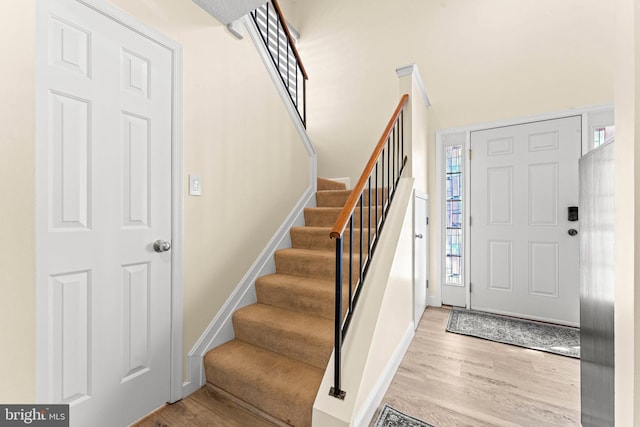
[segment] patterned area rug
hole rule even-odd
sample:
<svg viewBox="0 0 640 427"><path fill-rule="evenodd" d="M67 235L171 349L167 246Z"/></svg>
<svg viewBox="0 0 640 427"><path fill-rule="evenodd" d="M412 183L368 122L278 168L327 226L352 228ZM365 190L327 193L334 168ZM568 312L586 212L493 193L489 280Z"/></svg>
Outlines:
<svg viewBox="0 0 640 427"><path fill-rule="evenodd" d="M464 309L453 309L450 313L448 324L446 330L450 332L478 337L489 340L576 358L580 358L580 329L525 320L504 316Z"/></svg>
<svg viewBox="0 0 640 427"><path fill-rule="evenodd" d="M405 414L385 404L380 412L378 417L373 427L433 427L433 426L416 418Z"/></svg>

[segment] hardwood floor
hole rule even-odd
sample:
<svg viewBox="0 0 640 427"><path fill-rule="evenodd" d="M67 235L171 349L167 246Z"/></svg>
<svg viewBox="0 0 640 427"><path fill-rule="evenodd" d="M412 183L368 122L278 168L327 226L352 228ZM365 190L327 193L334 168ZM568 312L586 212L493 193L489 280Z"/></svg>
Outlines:
<svg viewBox="0 0 640 427"><path fill-rule="evenodd" d="M216 390L208 386L204 386L199 390L178 402L165 406L134 424L135 427L255 427L273 427L277 425L256 416Z"/></svg>
<svg viewBox="0 0 640 427"><path fill-rule="evenodd" d="M414 338L380 406L387 404L407 414L421 419L437 427L458 426L580 426L580 360L445 332L449 311L446 309L427 308Z"/></svg>
<svg viewBox="0 0 640 427"><path fill-rule="evenodd" d="M579 360L492 342L480 339L445 332L449 309L427 308L414 338L380 406L386 403L403 412L423 420L437 427L458 426L580 426L580 408ZM201 426L248 427L274 427L272 423L263 420L211 388L205 387L176 404L166 406L134 425L142 427L197 427Z"/></svg>

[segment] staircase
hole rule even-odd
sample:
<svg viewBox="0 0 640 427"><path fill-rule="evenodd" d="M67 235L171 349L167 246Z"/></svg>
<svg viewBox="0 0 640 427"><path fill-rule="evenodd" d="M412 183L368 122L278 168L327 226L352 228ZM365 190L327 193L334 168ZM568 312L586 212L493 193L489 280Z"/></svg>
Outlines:
<svg viewBox="0 0 640 427"><path fill-rule="evenodd" d="M317 207L304 209L305 226L292 228L290 232L292 247L275 252L276 273L261 277L256 280L257 303L238 310L233 314L234 339L208 352L203 360L208 384L229 394L251 407L265 418L295 426L311 426L313 404L334 345L335 276L335 242L329 238L330 231L350 193L343 184L319 178L316 199ZM348 280L343 276L344 296L343 307L347 308ZM359 240L358 229L355 234Z"/></svg>

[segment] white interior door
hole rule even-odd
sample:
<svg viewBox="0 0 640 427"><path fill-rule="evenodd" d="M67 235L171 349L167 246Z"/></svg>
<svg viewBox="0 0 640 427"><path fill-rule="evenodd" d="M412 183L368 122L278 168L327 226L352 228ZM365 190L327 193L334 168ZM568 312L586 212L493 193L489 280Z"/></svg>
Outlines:
<svg viewBox="0 0 640 427"><path fill-rule="evenodd" d="M581 150L581 116L565 118L471 132L472 159L470 163L471 182L470 195L472 224L470 230L470 256L471 308L570 325L579 325L579 269L578 236L568 234L569 229L579 230L576 222L568 221L567 207L578 206L578 162Z"/></svg>
<svg viewBox="0 0 640 427"><path fill-rule="evenodd" d="M429 256L428 252L429 236L428 213L428 199L426 195L416 194L414 198L414 226L415 234L414 257L414 325L416 330L427 305L427 300L429 269Z"/></svg>
<svg viewBox="0 0 640 427"><path fill-rule="evenodd" d="M154 240L171 240L171 163L172 59L170 50L90 7L76 1L54 0L38 2L37 101L37 270L39 375L45 390L38 398L46 403L69 403L71 426L119 426L128 424L170 400L171 354L171 252L154 251Z"/></svg>

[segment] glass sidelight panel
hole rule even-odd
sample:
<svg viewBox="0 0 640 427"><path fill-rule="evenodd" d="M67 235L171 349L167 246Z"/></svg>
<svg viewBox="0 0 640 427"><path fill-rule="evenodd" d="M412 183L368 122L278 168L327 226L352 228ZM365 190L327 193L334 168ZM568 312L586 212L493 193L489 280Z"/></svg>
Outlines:
<svg viewBox="0 0 640 427"><path fill-rule="evenodd" d="M445 283L452 284L462 285L463 247L462 230L463 222L463 177L462 173L463 149L462 145L453 145L445 147L446 178L445 205L445 214L446 218L445 227Z"/></svg>

